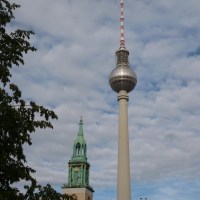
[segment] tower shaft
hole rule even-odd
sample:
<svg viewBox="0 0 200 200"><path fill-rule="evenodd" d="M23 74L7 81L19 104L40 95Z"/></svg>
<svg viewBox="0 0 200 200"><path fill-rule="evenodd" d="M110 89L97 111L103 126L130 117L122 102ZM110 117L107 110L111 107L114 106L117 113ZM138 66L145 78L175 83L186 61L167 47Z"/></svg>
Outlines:
<svg viewBox="0 0 200 200"><path fill-rule="evenodd" d="M126 91L122 89L119 93L118 97L119 105L119 118L118 137L118 200L130 200L131 198L130 185L130 169L129 150L129 145L128 126L128 95Z"/></svg>

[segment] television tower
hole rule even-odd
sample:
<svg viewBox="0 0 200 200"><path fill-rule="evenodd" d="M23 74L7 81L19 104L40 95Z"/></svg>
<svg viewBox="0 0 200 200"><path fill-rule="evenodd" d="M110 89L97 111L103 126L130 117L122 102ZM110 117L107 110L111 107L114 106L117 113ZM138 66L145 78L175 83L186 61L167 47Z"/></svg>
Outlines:
<svg viewBox="0 0 200 200"><path fill-rule="evenodd" d="M130 67L128 59L129 51L125 48L124 31L124 1L120 0L120 12L121 10L120 19L120 45L119 49L115 52L116 56L116 68L112 70L112 71L109 77L109 83L111 87L114 91L118 93L119 111L118 139L118 173L117 196L117 200L131 200L130 171L129 148L128 124L128 99L129 101L128 93L132 91L135 87L137 82L137 78L135 73Z"/></svg>

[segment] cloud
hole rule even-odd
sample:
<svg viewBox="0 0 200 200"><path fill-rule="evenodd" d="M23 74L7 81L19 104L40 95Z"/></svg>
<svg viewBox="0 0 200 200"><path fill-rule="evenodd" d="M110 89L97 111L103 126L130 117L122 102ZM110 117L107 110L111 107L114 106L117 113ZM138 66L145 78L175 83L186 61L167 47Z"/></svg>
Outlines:
<svg viewBox="0 0 200 200"><path fill-rule="evenodd" d="M31 38L31 42L39 49L36 53L31 53L25 56L26 63L25 67L13 69L13 79L21 88L26 99L30 99L55 110L59 118L54 124L54 130L39 130L33 134L33 146L25 148L29 164L37 170L36 176L42 184L49 182L58 188L67 181L67 162L71 158L73 142L78 131L79 116L83 116L84 124L84 132L88 147L88 160L91 165L90 183L96 191L95 199L112 199L116 197L117 163L117 152L118 108L117 95L110 88L108 81L109 74L115 66L115 51L119 45L119 1L96 1L88 0L66 1L62 0L58 1L46 0L24 1L20 0L21 8L16 11L16 19L11 28L20 27L34 30L36 34ZM126 45L130 52L130 63L137 73L138 81L135 91L129 94L129 126L131 163L132 189L133 197L138 199L141 195L156 200L161 198L166 200L174 198L183 200L187 199L188 195L179 191L199 185L199 145L200 139L199 132L200 128L199 97L200 93L199 86L199 64L198 43L200 35L199 22L200 18L199 9L200 4L198 0L193 0L185 2L172 0L166 1L138 1L125 1L125 33ZM194 200L200 199L197 189L187 193L192 195ZM147 183L154 186L148 188Z"/></svg>

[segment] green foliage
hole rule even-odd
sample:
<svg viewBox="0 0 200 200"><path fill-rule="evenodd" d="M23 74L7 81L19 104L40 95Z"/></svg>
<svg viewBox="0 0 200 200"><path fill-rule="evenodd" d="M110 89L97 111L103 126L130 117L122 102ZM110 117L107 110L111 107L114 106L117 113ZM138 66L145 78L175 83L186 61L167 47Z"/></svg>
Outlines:
<svg viewBox="0 0 200 200"><path fill-rule="evenodd" d="M27 53L29 51L36 51L36 50L33 46L32 47L28 41L29 38L30 40L30 36L34 34L32 31L17 30L13 32L9 33L7 32L6 27L9 22L13 19L14 19L13 11L20 6L15 4L10 4L8 1L4 0L0 0L0 68L0 79L4 86L10 81L11 74L10 69L11 69L13 65L15 65L19 66L20 64L24 64L23 55L23 53Z"/></svg>
<svg viewBox="0 0 200 200"><path fill-rule="evenodd" d="M38 186L37 188L37 192L34 192L33 194L33 190L27 187L28 189L28 193L30 193L26 196L31 196L31 198L27 198L31 200L33 199L33 200L37 199L48 200L74 200L73 196L70 196L66 194L62 195L57 192L48 184L46 186L42 187L43 186Z"/></svg>
<svg viewBox="0 0 200 200"><path fill-rule="evenodd" d="M7 26L14 18L13 11L20 6L15 4L12 4L5 0L0 0L0 199L8 200L29 199L64 199L62 195L58 193L49 185L43 187L37 184L37 181L32 176L35 170L26 165L26 157L24 153L23 146L25 144L31 145L31 133L35 132L37 128L54 128L49 120L57 119L56 114L52 111L38 105L34 102L27 102L22 98L22 94L17 85L11 82L12 73L11 69L17 66L24 65L24 61L23 56L30 51L37 51L29 42L30 36L34 34L32 31L18 30L11 32L7 32ZM25 192L20 192L18 188L12 185L23 181L25 184ZM65 200L71 198L66 195Z"/></svg>

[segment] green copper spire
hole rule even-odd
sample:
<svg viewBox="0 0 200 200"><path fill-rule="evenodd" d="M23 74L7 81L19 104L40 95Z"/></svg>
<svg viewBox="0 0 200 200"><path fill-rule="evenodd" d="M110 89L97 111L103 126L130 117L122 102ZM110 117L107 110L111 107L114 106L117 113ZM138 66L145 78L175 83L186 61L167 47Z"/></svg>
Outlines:
<svg viewBox="0 0 200 200"><path fill-rule="evenodd" d="M87 188L91 191L93 192L94 191L92 187L89 186L89 171L90 165L87 161L86 152L87 154L87 147L86 142L84 138L83 129L83 123L82 116L79 123L79 130L76 138L73 145L73 153L72 157L69 162L68 181L68 185L67 183L66 188L82 188L86 187Z"/></svg>
<svg viewBox="0 0 200 200"><path fill-rule="evenodd" d="M73 153L72 160L77 160L77 161L81 160L83 161L87 161L86 153L87 147L84 137L83 132L83 122L82 117L79 123L79 129L78 134L74 142L73 149Z"/></svg>

